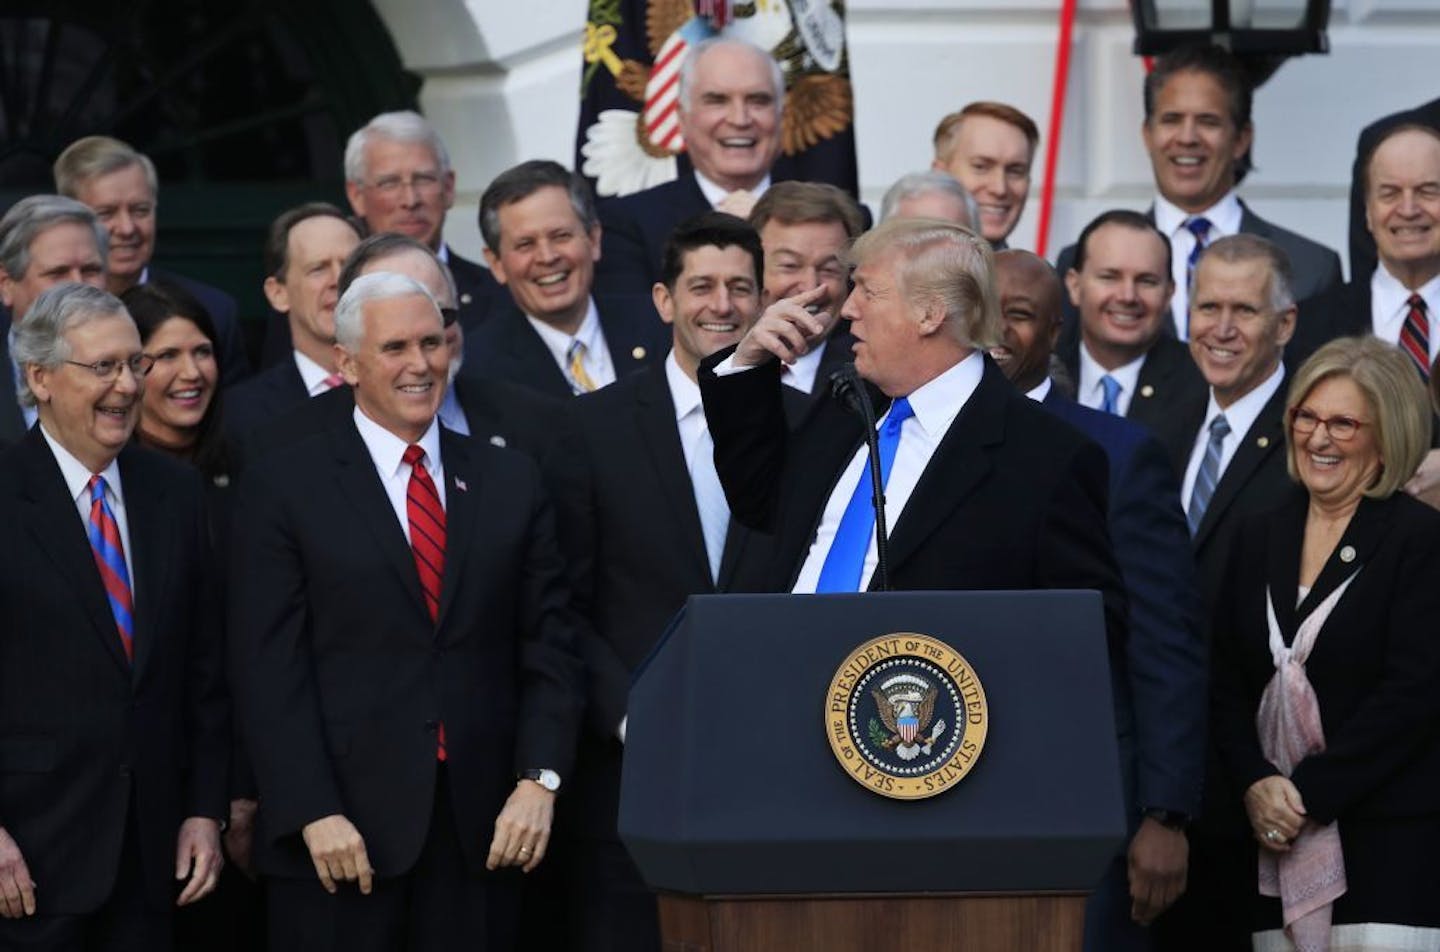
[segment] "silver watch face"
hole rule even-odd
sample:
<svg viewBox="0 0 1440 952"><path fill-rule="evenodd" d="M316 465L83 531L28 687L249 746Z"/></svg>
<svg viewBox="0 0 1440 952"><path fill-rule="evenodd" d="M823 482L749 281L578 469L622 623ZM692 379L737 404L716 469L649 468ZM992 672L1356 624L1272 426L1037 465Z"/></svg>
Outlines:
<svg viewBox="0 0 1440 952"><path fill-rule="evenodd" d="M558 791L561 783L558 773L552 770L547 769L539 770L539 774L537 781L546 789L552 792Z"/></svg>

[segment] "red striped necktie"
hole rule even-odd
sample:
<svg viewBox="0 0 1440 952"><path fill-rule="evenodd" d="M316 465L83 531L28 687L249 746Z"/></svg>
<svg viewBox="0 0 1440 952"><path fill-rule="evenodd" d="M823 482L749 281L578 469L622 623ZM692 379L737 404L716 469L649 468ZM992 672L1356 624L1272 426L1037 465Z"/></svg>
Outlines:
<svg viewBox="0 0 1440 952"><path fill-rule="evenodd" d="M407 514L412 552L426 606L433 623L438 622L445 559L446 517L438 492L423 462L425 451L421 446L412 444L406 447L402 460L412 468L407 491ZM447 759L443 723L439 726L437 756L442 761Z"/></svg>
<svg viewBox="0 0 1440 952"><path fill-rule="evenodd" d="M93 553L127 659L133 662L133 638L134 634L132 590L119 527L106 498L106 484L103 476L93 475L88 485L92 502L88 526L88 534Z"/></svg>
<svg viewBox="0 0 1440 952"><path fill-rule="evenodd" d="M1409 356L1416 366L1422 380L1428 383L1430 374L1429 341L1429 332L1427 306L1424 299L1418 294L1412 294L1407 301L1409 309L1399 337L1399 345Z"/></svg>

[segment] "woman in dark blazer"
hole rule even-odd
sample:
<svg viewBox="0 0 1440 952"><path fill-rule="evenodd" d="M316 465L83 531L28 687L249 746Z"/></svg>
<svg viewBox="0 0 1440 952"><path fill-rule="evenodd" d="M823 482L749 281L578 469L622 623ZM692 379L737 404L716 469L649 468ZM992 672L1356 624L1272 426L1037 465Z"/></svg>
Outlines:
<svg viewBox="0 0 1440 952"><path fill-rule="evenodd" d="M1255 949L1329 949L1332 940L1347 949L1440 949L1440 610L1440 514L1400 491L1428 448L1431 419L1424 389L1408 355L1372 337L1338 339L1320 349L1297 371L1288 395L1287 445L1290 474L1300 485L1290 502L1241 529L1215 619L1213 729L1234 789L1245 791L1243 805L1255 843L1258 872L1254 910Z"/></svg>

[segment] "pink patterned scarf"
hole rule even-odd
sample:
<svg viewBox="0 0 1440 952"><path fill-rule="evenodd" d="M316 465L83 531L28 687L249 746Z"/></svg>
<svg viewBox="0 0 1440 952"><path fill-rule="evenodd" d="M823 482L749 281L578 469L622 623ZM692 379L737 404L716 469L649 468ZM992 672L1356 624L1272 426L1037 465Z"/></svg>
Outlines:
<svg viewBox="0 0 1440 952"><path fill-rule="evenodd" d="M1276 671L1264 690L1256 717L1262 753L1288 778L1301 760L1326 748L1316 695L1304 667L1320 631L1338 601L1358 573L1358 569L1301 622L1292 646L1285 645L1267 588L1267 606L1270 647ZM1286 853L1276 853L1262 849L1259 856L1259 887L1262 895L1281 897L1285 931L1299 952L1325 952L1329 949L1332 905L1347 889L1340 837L1336 822L1323 827L1307 822Z"/></svg>

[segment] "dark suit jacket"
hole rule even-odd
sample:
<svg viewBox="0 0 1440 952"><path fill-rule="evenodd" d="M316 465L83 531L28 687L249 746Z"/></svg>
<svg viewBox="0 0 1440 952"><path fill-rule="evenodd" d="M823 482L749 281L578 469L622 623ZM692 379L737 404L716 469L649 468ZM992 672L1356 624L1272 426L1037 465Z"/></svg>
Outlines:
<svg viewBox="0 0 1440 952"><path fill-rule="evenodd" d="M301 406L310 398L292 355L228 390L224 394L224 431L241 462L249 451L248 441L257 429Z"/></svg>
<svg viewBox="0 0 1440 952"><path fill-rule="evenodd" d="M453 383L457 398L469 424L472 439L498 447L510 447L526 454L540 464L559 443L565 434L564 403L533 391L501 381L477 378L462 372ZM315 397L252 432L246 449L253 460L327 429L351 425L354 405L353 389L342 386Z"/></svg>
<svg viewBox="0 0 1440 952"><path fill-rule="evenodd" d="M1018 393L986 356L983 377L937 449L889 536L890 586L896 590L1097 589L1104 597L1108 631L1113 645L1124 640L1126 607L1122 583L1106 529L1107 465L1101 448ZM768 591L788 591L802 567L832 488L862 442L863 424L837 402L823 402L795 433L788 433L781 401L778 362L719 378L710 369L734 350L726 349L703 362L700 377L708 421L716 447L716 465L735 519L752 528L775 534L774 557L762 578Z"/></svg>
<svg viewBox="0 0 1440 952"><path fill-rule="evenodd" d="M562 400L574 396L570 383L542 339L508 295L505 300L497 302L484 326L474 334L465 338L465 372L480 377L504 380ZM670 347L671 330L659 319L648 293L644 295L595 296L595 302L602 329L618 380L646 366L663 360Z"/></svg>
<svg viewBox="0 0 1440 952"><path fill-rule="evenodd" d="M1373 818L1434 818L1440 809L1435 792L1440 782L1440 641L1433 636L1440 611L1440 513L1400 492L1385 500L1363 499L1305 601L1295 604L1308 496L1297 487L1279 510L1249 519L1240 533L1215 622L1214 729L1237 792L1277 771L1261 754L1255 723L1260 696L1274 671L1266 619L1266 588L1272 594L1277 621L1287 644L1293 642L1299 622L1358 568L1358 574L1320 632L1305 669L1318 699L1325 736L1325 751L1305 758L1292 773L1311 819L1323 824L1349 816ZM1342 558L1349 548L1354 560Z"/></svg>
<svg viewBox="0 0 1440 952"><path fill-rule="evenodd" d="M1263 408L1223 472L1192 542L1199 571L1200 586L1206 618L1214 618L1216 599L1228 560L1233 556L1236 535L1243 520L1253 513L1269 510L1286 498L1293 487L1286 470L1284 431L1285 400L1289 382L1288 376ZM1166 446L1181 484L1208 407L1208 402L1192 410L1190 414L1156 430L1157 435Z"/></svg>
<svg viewBox="0 0 1440 952"><path fill-rule="evenodd" d="M8 323L5 328L6 333L0 333L0 449L18 441L26 434L27 428L19 402L13 376L14 372L9 350Z"/></svg>
<svg viewBox="0 0 1440 952"><path fill-rule="evenodd" d="M1196 411L1203 412L1208 396L1207 385L1194 362L1187 345L1171 337L1161 336L1148 353L1137 379L1137 391L1132 398L1125 417L1158 432L1172 426L1177 419L1189 419ZM1077 338L1056 352L1077 388L1080 382L1079 357L1080 342Z"/></svg>
<svg viewBox="0 0 1440 952"><path fill-rule="evenodd" d="M427 834L437 777L436 732L442 718L446 730L447 767L461 849L471 872L481 873L495 818L523 768L570 769L583 696L580 663L571 651L575 626L549 505L533 463L521 456L442 431L441 450L446 486L446 557L438 627L426 612L412 553L359 433L353 425L320 433L255 463L239 487L230 596L230 633L238 706L261 793L255 845L258 866L268 874L307 879L315 874L299 833L307 823L331 814L345 814L359 829L378 876L401 875L415 864Z"/></svg>
<svg viewBox="0 0 1440 952"><path fill-rule="evenodd" d="M648 295L661 274L661 260L665 244L677 224L711 209L692 170L682 169L677 179L631 194L599 202L598 211L602 227L602 256L596 268L595 285L598 292L607 294L630 293Z"/></svg>
<svg viewBox="0 0 1440 952"><path fill-rule="evenodd" d="M1338 337L1369 334L1373 333L1372 297L1369 275L1365 279L1335 286L1324 293L1301 303L1297 315L1296 330L1284 353L1287 366L1295 368L1327 342Z"/></svg>
<svg viewBox="0 0 1440 952"><path fill-rule="evenodd" d="M38 427L0 457L0 521L7 544L0 547L0 823L15 839L37 884L37 903L45 916L88 914L99 908L113 889L129 816L137 826L146 898L158 908L173 904L175 850L180 822L189 816L228 818L229 721L213 574L208 572L201 484L195 474L177 462L131 445L118 456L128 524L134 603L134 665L127 661L85 531L55 458Z"/></svg>
<svg viewBox="0 0 1440 952"><path fill-rule="evenodd" d="M250 364L239 320L237 305L233 297L220 289L194 279L151 266L148 271L148 278L152 281L175 284L200 302L214 323L218 338L216 342L221 358L221 384L225 386L236 384L250 374Z"/></svg>
<svg viewBox="0 0 1440 952"><path fill-rule="evenodd" d="M1123 654L1112 657L1112 674L1127 799L1130 809L1163 808L1195 816L1199 810L1205 746L1208 652L1201 626L1198 586L1185 515L1179 504L1179 486L1163 446L1143 427L1110 414L1091 410L1061 395L1052 387L1042 406L1101 445L1109 460L1109 532L1125 585L1128 602L1128 636Z"/></svg>
<svg viewBox="0 0 1440 952"><path fill-rule="evenodd" d="M1361 182L1363 166L1375 145L1384 133L1401 124L1414 123L1440 129L1440 97L1415 108L1388 115L1365 127L1358 137L1350 190L1349 254L1350 280L1354 283L1367 283L1378 263L1375 243L1366 223L1365 198Z"/></svg>
<svg viewBox="0 0 1440 952"><path fill-rule="evenodd" d="M712 581L701 523L682 447L663 362L566 404L574 435L574 450L554 457L552 464L564 469L550 480L556 489L562 539L574 581L577 610L590 621L596 637L581 641L588 668L590 734L582 745L568 824L587 834L614 837L618 806L621 746L614 732L627 710L631 676L690 595L734 590L744 559L754 558L753 547L764 546L764 538L731 523L717 582ZM788 389L787 402L793 407L807 402L803 394Z"/></svg>
<svg viewBox="0 0 1440 952"><path fill-rule="evenodd" d="M508 297L508 293L494 278L488 268L461 256L450 247L447 251L448 265L456 284L460 323L467 334L477 330L489 315L496 302Z"/></svg>
<svg viewBox="0 0 1440 952"><path fill-rule="evenodd" d="M1285 251L1291 262L1294 281L1293 293L1296 301L1302 301L1339 284L1342 278L1340 261L1336 252L1320 244L1265 220L1252 212L1242 201L1241 233L1257 235L1272 242ZM1064 315L1060 344L1061 348L1068 347L1079 334L1079 315L1066 294L1062 296ZM1070 244L1060 252L1055 266L1062 278L1073 265L1075 246ZM1168 319L1164 325L1166 335L1173 335L1174 322ZM1154 206L1145 213L1154 222Z"/></svg>

